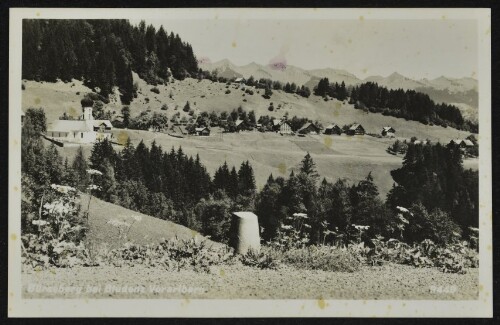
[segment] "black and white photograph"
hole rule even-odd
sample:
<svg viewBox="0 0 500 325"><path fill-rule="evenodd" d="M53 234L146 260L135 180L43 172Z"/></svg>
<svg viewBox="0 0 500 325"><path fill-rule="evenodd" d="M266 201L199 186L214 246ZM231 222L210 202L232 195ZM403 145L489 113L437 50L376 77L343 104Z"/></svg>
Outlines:
<svg viewBox="0 0 500 325"><path fill-rule="evenodd" d="M40 316L153 316L174 317L237 316L492 317L491 100L490 9L112 9L74 9L27 8L10 10L9 155L9 313L11 317Z"/></svg>

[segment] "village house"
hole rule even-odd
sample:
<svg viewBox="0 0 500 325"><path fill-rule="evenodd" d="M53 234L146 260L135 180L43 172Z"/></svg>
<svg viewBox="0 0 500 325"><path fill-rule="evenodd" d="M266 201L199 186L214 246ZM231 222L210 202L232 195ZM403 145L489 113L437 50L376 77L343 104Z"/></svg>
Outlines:
<svg viewBox="0 0 500 325"><path fill-rule="evenodd" d="M383 127L381 134L382 136L393 137L395 136L395 129L389 126Z"/></svg>
<svg viewBox="0 0 500 325"><path fill-rule="evenodd" d="M474 143L471 140L467 139L461 140L463 139L454 139L449 142L450 147L451 146L456 146L462 149L465 149L470 147L474 147Z"/></svg>
<svg viewBox="0 0 500 325"><path fill-rule="evenodd" d="M247 129L247 127L245 123L244 124L244 120L239 119L235 121L235 128L237 132L242 131Z"/></svg>
<svg viewBox="0 0 500 325"><path fill-rule="evenodd" d="M273 131L277 132L281 134L293 134L292 128L290 124L287 120L283 118L284 119L277 119L273 120Z"/></svg>
<svg viewBox="0 0 500 325"><path fill-rule="evenodd" d="M361 124L353 124L346 132L347 135L352 135L350 136L357 135L364 135L365 133L365 131Z"/></svg>
<svg viewBox="0 0 500 325"><path fill-rule="evenodd" d="M423 145L427 145L428 143L428 141L426 140L416 140L412 143L416 145L422 144Z"/></svg>
<svg viewBox="0 0 500 325"><path fill-rule="evenodd" d="M342 129L336 124L329 124L325 129L324 134L332 135L335 134L340 135L342 133Z"/></svg>
<svg viewBox="0 0 500 325"><path fill-rule="evenodd" d="M320 129L314 124L310 122L306 122L297 132L300 134L318 134L320 133Z"/></svg>
<svg viewBox="0 0 500 325"><path fill-rule="evenodd" d="M245 83L245 79L240 77L241 78L236 78L234 81L234 83L239 84L243 84Z"/></svg>
<svg viewBox="0 0 500 325"><path fill-rule="evenodd" d="M195 134L199 136L209 136L210 134L210 129L207 127L199 127L195 128Z"/></svg>
<svg viewBox="0 0 500 325"><path fill-rule="evenodd" d="M92 113L92 107L83 107L84 113L78 120L56 120L48 126L45 136L51 139L62 142L85 144L89 144L98 141L112 138L112 133L111 131L113 127L112 123L108 120L94 120Z"/></svg>

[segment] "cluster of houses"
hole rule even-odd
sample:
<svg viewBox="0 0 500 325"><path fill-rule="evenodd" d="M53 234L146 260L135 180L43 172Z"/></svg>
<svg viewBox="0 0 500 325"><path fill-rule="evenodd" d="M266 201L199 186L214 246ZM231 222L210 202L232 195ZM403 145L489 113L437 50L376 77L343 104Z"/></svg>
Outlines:
<svg viewBox="0 0 500 325"><path fill-rule="evenodd" d="M311 122L305 123L302 127L295 131L292 128L292 126L286 117L279 119L274 119L270 128L259 123L250 128L243 120L239 119L234 122L234 132L238 132L253 129L263 132L275 132L284 135L292 135L297 134L301 136L308 134L314 135L318 134L335 135L340 135L343 133L350 136L367 134L364 128L361 124L357 123L353 124L346 130L336 124L330 124L322 131L320 127ZM195 127L177 122L173 129L177 132L186 135L209 136L211 131L208 126ZM380 135L386 137L394 137L396 132L394 128L389 126L387 126L382 128ZM224 127L226 121L221 121L223 126L227 132L227 127Z"/></svg>
<svg viewBox="0 0 500 325"><path fill-rule="evenodd" d="M454 146L458 147L462 149L471 148L469 147L474 147L475 145L471 140L467 139L452 139L449 143L450 146Z"/></svg>
<svg viewBox="0 0 500 325"><path fill-rule="evenodd" d="M57 120L49 124L47 131L45 135L48 139L64 143L71 143L86 144L93 143L100 140L107 139L111 140L113 136L112 132L113 126L109 120L98 120L94 119L91 106L83 106L83 113L78 120ZM271 129L260 124L255 125L256 129L262 132L270 131L285 135L292 135L297 134L301 136L308 134L316 134L339 135L343 133L350 136L359 135L364 135L366 132L362 125L357 123L353 124L346 130L336 124L329 124L323 131L316 124L309 122L305 123L300 129L294 131L286 116L280 119L276 119L272 120ZM212 130L207 126L200 126L198 127L184 123L175 123L171 128L177 133L184 135L210 136ZM234 131L238 132L250 129L243 120L239 119L234 122ZM381 135L387 137L393 137L396 132L394 128L388 126L382 128ZM456 142L461 146L468 146L471 140L459 140L463 142Z"/></svg>

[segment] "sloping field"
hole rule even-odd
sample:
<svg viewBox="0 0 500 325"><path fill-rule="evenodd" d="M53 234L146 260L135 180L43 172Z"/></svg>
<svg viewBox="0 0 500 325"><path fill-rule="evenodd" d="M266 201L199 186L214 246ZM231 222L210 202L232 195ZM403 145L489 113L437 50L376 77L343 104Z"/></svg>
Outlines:
<svg viewBox="0 0 500 325"><path fill-rule="evenodd" d="M130 105L132 116L137 115L141 112L148 109L164 113L170 117L178 112L183 116L189 117L182 109L188 100L195 113L205 111L228 112L240 106L249 111L254 109L257 118L262 115L269 115L278 118L288 113L290 117L295 115L321 121L325 125L332 123L342 125L357 122L363 125L367 133L379 133L383 126L391 126L395 128L399 137L408 138L415 136L422 139L428 138L433 141L448 142L453 138L464 138L470 133L450 128L424 125L418 122L356 110L348 103L335 100L325 102L322 98L315 96L304 98L294 94L290 94L280 91L274 91L271 99L263 99L261 90L244 86L239 87L232 85L228 88L222 83L214 83L208 80L198 80L190 78L165 85L158 85L159 94L152 92L153 86L149 85L134 73L134 81L138 86L138 96ZM22 107L25 111L29 107L42 107L46 110L47 119L49 123L56 119L65 112L71 116L78 116L81 112L80 100L90 89L82 85L80 81L75 80L70 83L59 82L55 83L24 81L25 88L23 92ZM105 109L119 115L122 105L118 102L105 105ZM248 88L254 90L254 95L245 94L243 90ZM271 102L275 108L272 112L267 109ZM160 111L163 104L168 106L167 111ZM232 92L226 94L227 89Z"/></svg>
<svg viewBox="0 0 500 325"><path fill-rule="evenodd" d="M402 161L401 157L390 155L385 152L390 143L395 140L373 138L369 136L361 136L357 137L321 135L301 137L291 136L282 136L274 133L244 132L233 134L215 135L208 137L177 138L161 133L156 133L152 137L150 132L133 130L121 131L127 133L135 145L143 139L148 146L153 140L165 150L181 146L185 154L194 155L199 154L201 160L212 176L216 169L226 161L230 167L234 166L238 167L244 161L249 160L254 170L257 187L262 188L270 174L287 177L293 169L297 173L301 161L308 151L315 161L319 174L330 181L335 181L339 178L345 178L349 181L356 182L364 178L371 172L383 196L392 188L392 178L389 171L400 167ZM209 141L212 137L219 141Z"/></svg>
<svg viewBox="0 0 500 325"><path fill-rule="evenodd" d="M184 226L165 220L163 220L139 213L101 200L94 197L91 198L89 213L90 229L88 237L92 243L99 244L106 243L113 249L126 240L119 238L118 229L107 222L114 219L131 224L130 231L127 236L130 241L140 244L145 244L158 243L162 238L171 239L176 237L183 240L188 240L193 238L202 239L204 238L201 234ZM88 202L89 196L85 195L81 197L82 210L86 210ZM134 221L134 216L142 217L140 221ZM212 241L206 240L212 245L222 245Z"/></svg>
<svg viewBox="0 0 500 325"><path fill-rule="evenodd" d="M367 136L348 136L312 135L304 137L288 136L282 136L274 133L244 132L232 134L213 134L209 137L196 137L176 138L163 133L133 130L115 130L115 137L130 137L132 144L137 145L142 139L149 147L154 140L164 150L170 150L173 146L176 150L181 146L185 154L194 156L198 154L209 173L213 176L216 169L225 162L230 166L238 167L244 161L249 160L254 170L257 187L262 188L271 173L275 176L287 177L293 169L297 173L301 161L308 151L313 157L320 175L333 182L340 178L344 178L351 182L357 182L364 178L371 172L382 196L385 196L392 186L393 182L390 171L401 167L403 157L387 154L386 149L395 139L386 139ZM71 161L76 153L77 147L64 147L58 149L62 156L67 158ZM463 167L477 169L477 159L466 159ZM83 146L84 153L90 157L91 146ZM121 150L121 146L115 146L115 150Z"/></svg>

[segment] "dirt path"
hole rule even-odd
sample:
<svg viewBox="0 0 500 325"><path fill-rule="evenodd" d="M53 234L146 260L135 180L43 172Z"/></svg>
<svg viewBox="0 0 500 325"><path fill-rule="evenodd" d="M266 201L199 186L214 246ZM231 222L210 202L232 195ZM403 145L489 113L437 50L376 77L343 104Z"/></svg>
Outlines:
<svg viewBox="0 0 500 325"><path fill-rule="evenodd" d="M194 298L291 299L432 299L440 300L445 299L462 300L477 299L478 291L478 269L471 269L464 275L443 273L436 269L420 269L408 266L390 264L379 267L364 267L358 272L350 273L315 271L301 271L293 269L273 270L260 270L239 265L219 267L214 267L209 274L190 271L168 272L158 268L149 268L141 266L129 267L101 267L62 269L53 269L36 272L31 270L24 271L22 276L23 286L23 298L54 298L58 297L73 298ZM81 293L69 292L61 294L46 291L61 287L66 288L81 288ZM86 292L87 288L97 288L95 293ZM31 292L39 285L38 289L45 292ZM129 290L133 293L122 292Z"/></svg>

